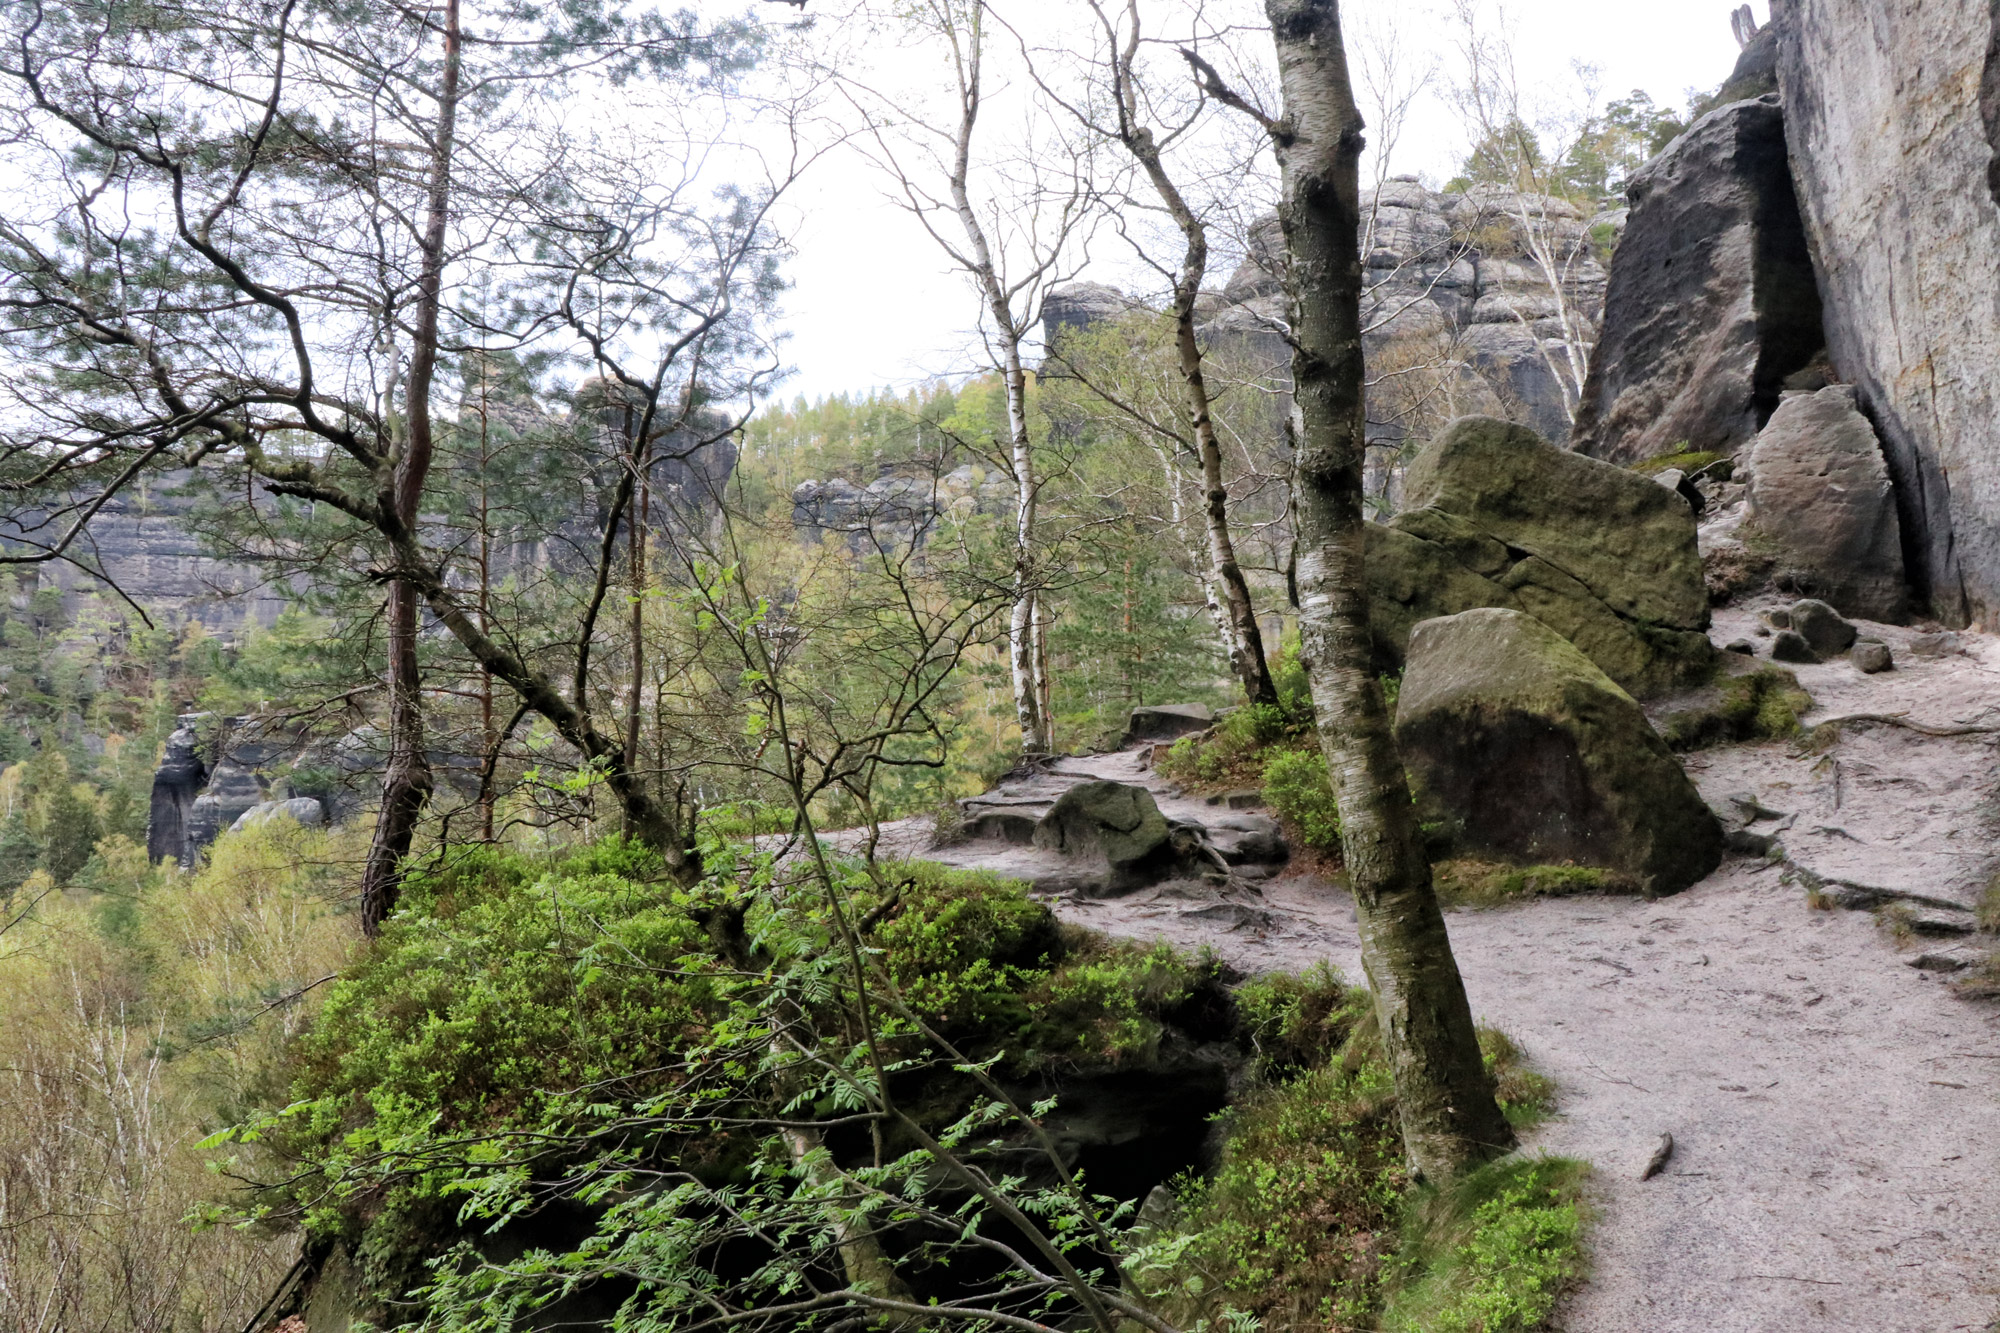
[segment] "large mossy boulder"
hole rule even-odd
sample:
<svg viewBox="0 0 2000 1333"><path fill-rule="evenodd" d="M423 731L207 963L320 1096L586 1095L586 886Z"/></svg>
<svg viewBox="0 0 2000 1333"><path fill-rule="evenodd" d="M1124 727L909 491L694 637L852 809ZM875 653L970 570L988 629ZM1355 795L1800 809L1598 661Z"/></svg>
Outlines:
<svg viewBox="0 0 2000 1333"><path fill-rule="evenodd" d="M1492 418L1468 417L1453 422L1411 462L1404 487L1408 508L1384 525L1370 525L1368 571L1376 645L1386 669L1402 663L1412 627L1422 621L1485 606L1522 611L1554 628L1627 691L1645 697L1708 678L1714 667L1707 596L1692 510L1680 495L1640 475L1557 448L1526 427Z"/></svg>
<svg viewBox="0 0 2000 1333"><path fill-rule="evenodd" d="M1395 726L1398 742L1419 791L1425 818L1445 825L1459 853L1532 865L1572 862L1629 874L1653 897L1681 891L1716 869L1723 851L1723 828L1633 698L1563 637L1534 618L1508 609L1486 608L1423 622L1412 633Z"/></svg>
<svg viewBox="0 0 2000 1333"><path fill-rule="evenodd" d="M1036 825L1032 841L1036 847L1061 853L1066 857L1096 864L1104 873L1105 892L1114 895L1129 893L1191 870L1202 860L1200 835L1176 830L1163 815L1150 791L1140 786L1104 780L1080 783L1062 794Z"/></svg>

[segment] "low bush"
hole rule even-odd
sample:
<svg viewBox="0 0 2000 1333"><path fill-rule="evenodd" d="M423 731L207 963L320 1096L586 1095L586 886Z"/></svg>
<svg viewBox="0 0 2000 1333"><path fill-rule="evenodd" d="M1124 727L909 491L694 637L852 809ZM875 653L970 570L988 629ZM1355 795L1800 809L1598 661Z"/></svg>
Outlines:
<svg viewBox="0 0 2000 1333"><path fill-rule="evenodd" d="M1386 1333L1530 1333L1543 1327L1563 1294L1583 1276L1586 1218L1581 1193L1588 1166L1568 1158L1507 1158L1472 1173L1445 1190L1420 1192L1410 1199L1390 1296L1376 1325Z"/></svg>
<svg viewBox="0 0 2000 1333"><path fill-rule="evenodd" d="M1334 854L1340 851L1341 824L1338 807L1323 753L1316 748L1303 750L1282 750L1271 754L1262 771L1262 790L1265 801L1281 820L1291 827L1306 848L1322 854Z"/></svg>

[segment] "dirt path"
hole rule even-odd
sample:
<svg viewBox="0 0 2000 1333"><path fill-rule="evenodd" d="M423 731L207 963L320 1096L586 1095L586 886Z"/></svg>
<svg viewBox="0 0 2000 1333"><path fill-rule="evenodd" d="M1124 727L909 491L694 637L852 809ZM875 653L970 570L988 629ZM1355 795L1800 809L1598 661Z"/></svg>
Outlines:
<svg viewBox="0 0 2000 1333"><path fill-rule="evenodd" d="M1929 736L1890 724L1855 725L1830 753L1780 744L1709 751L1689 763L1698 784L1719 809L1745 794L1776 815L1756 827L1779 834L1789 865L1735 857L1697 887L1669 900L1569 899L1450 916L1454 945L1478 1017L1507 1031L1558 1084L1561 1113L1528 1147L1594 1162L1595 1272L1559 1320L1566 1333L1921 1333L1985 1329L2000 1311L2000 1006L1956 999L1941 976L1910 965L1919 952L1952 948L1954 938L1897 943L1867 911L1811 911L1800 874L1855 902L1905 900L1937 930L1962 930L1994 866L1996 766L1993 735ZM1058 892L1064 917L1122 936L1212 947L1244 970L1295 969L1325 959L1360 978L1351 904L1337 885L1293 875L1217 893L1179 885L1111 901ZM1808 719L1895 712L1934 729L2000 722L2000 642L1974 635L1912 647L1911 631L1867 626L1896 647L1899 671L1868 678L1843 661L1798 671L1820 704ZM1060 857L990 842L925 854L921 829L895 829L902 851L986 866L1062 888ZM1109 777L1152 785L1172 818L1202 814L1124 754L1064 761L1051 778ZM1674 1134L1677 1151L1664 1175L1644 1184L1636 1178L1663 1131ZM1753 617L1742 611L1718 617L1717 642L1753 636Z"/></svg>

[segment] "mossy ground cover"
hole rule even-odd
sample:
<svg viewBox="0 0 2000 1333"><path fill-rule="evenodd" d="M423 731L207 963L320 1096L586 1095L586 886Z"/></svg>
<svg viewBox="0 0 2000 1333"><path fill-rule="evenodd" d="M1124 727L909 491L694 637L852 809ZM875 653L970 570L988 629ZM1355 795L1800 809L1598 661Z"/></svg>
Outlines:
<svg viewBox="0 0 2000 1333"><path fill-rule="evenodd" d="M749 901L731 888L748 865L692 891L670 883L650 855L614 841L555 860L484 851L436 863L412 878L404 909L329 994L317 1022L288 1049L289 1103L229 1152L286 1164L288 1213L322 1243L343 1242L378 1292L420 1289L433 1262L479 1225L459 1210L507 1171L561 1179L645 1108L725 1075L754 1083L749 1058L767 1041L743 995L831 943L821 919L785 910L775 885ZM1182 1204L1171 1235L1134 1233L1140 1258L1182 1257L1151 1272L1208 1275L1160 1298L1188 1318L1260 1316L1269 1328L1372 1328L1421 1284L1432 1306L1512 1320L1454 1327L1527 1330L1541 1289L1575 1268L1580 1224L1521 1229L1495 1210L1436 1203L1407 1181L1370 999L1329 968L1237 984L1214 959L1118 942L1064 927L1017 883L918 863L860 875L852 905L900 1002L968 1060L1018 1078L1146 1064L1166 1043L1221 1039L1243 1052L1248 1090L1228 1114L1223 1158L1212 1173L1179 1181ZM754 1130L700 1130L685 1124L654 1137L644 1152L728 1189L759 1188L776 1164ZM1510 1116L1525 1124L1548 1109L1550 1090L1499 1034L1481 1035ZM1571 1178L1531 1174L1509 1179L1508 1206L1552 1215L1575 1206ZM893 1060L922 1063L925 1034L890 1020L881 1032ZM926 1078L925 1114L948 1120L971 1100L935 1083L949 1067ZM808 966L787 1004L832 980ZM508 1144L527 1138L545 1144L542 1158L521 1160ZM838 1120L842 1107L820 1099L793 1111ZM744 968L743 942L756 948L761 975ZM740 1085L720 1102L748 1106Z"/></svg>
<svg viewBox="0 0 2000 1333"><path fill-rule="evenodd" d="M1495 907L1534 898L1602 894L1632 895L1642 891L1636 879L1609 868L1569 864L1516 866L1462 858L1440 862L1433 867L1434 884L1441 901L1448 906Z"/></svg>
<svg viewBox="0 0 2000 1333"><path fill-rule="evenodd" d="M1789 739L1799 734L1799 720L1814 704L1791 671L1778 667L1766 667L1740 675L1728 676L1718 682L1721 697L1709 704L1668 714L1659 728L1669 747L1677 751L1690 751L1719 745Z"/></svg>

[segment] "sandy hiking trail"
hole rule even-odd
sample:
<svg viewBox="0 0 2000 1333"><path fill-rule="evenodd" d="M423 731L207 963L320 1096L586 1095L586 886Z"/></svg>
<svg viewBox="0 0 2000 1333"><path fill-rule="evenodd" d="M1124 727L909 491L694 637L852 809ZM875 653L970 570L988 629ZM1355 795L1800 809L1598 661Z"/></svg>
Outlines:
<svg viewBox="0 0 2000 1333"><path fill-rule="evenodd" d="M1940 971L1971 954L1963 933L1994 865L1996 735L1979 728L2000 723L2000 642L1973 633L1928 641L1897 627L1863 625L1895 648L1899 670L1870 678L1845 661L1797 669L1817 703L1806 724L1858 714L1894 715L1943 737L1884 722L1851 724L1829 750L1770 743L1692 755L1688 768L1718 811L1747 796L1785 848L1785 862L1736 855L1694 889L1659 902L1592 896L1449 914L1453 943L1478 1020L1505 1030L1558 1086L1559 1112L1525 1147L1593 1162L1593 1273L1557 1318L1565 1333L1928 1333L1986 1329L2000 1312L2000 1005L1957 998ZM883 851L993 868L1040 883L1066 919L1124 937L1211 948L1244 971L1303 968L1325 959L1361 980L1352 904L1339 885L1298 873L1216 889L1175 883L1120 899L1098 899L1069 885L1060 856L995 840L930 850L922 823L887 827ZM1060 761L1023 802L1097 776L1148 785L1170 818L1214 820L1220 812L1181 795L1131 752ZM1888 904L1927 932L1900 941L1869 911L1812 908L1807 883L1854 907ZM1753 615L1719 612L1716 642L1755 637ZM1663 1131L1677 1148L1662 1176L1637 1179Z"/></svg>

